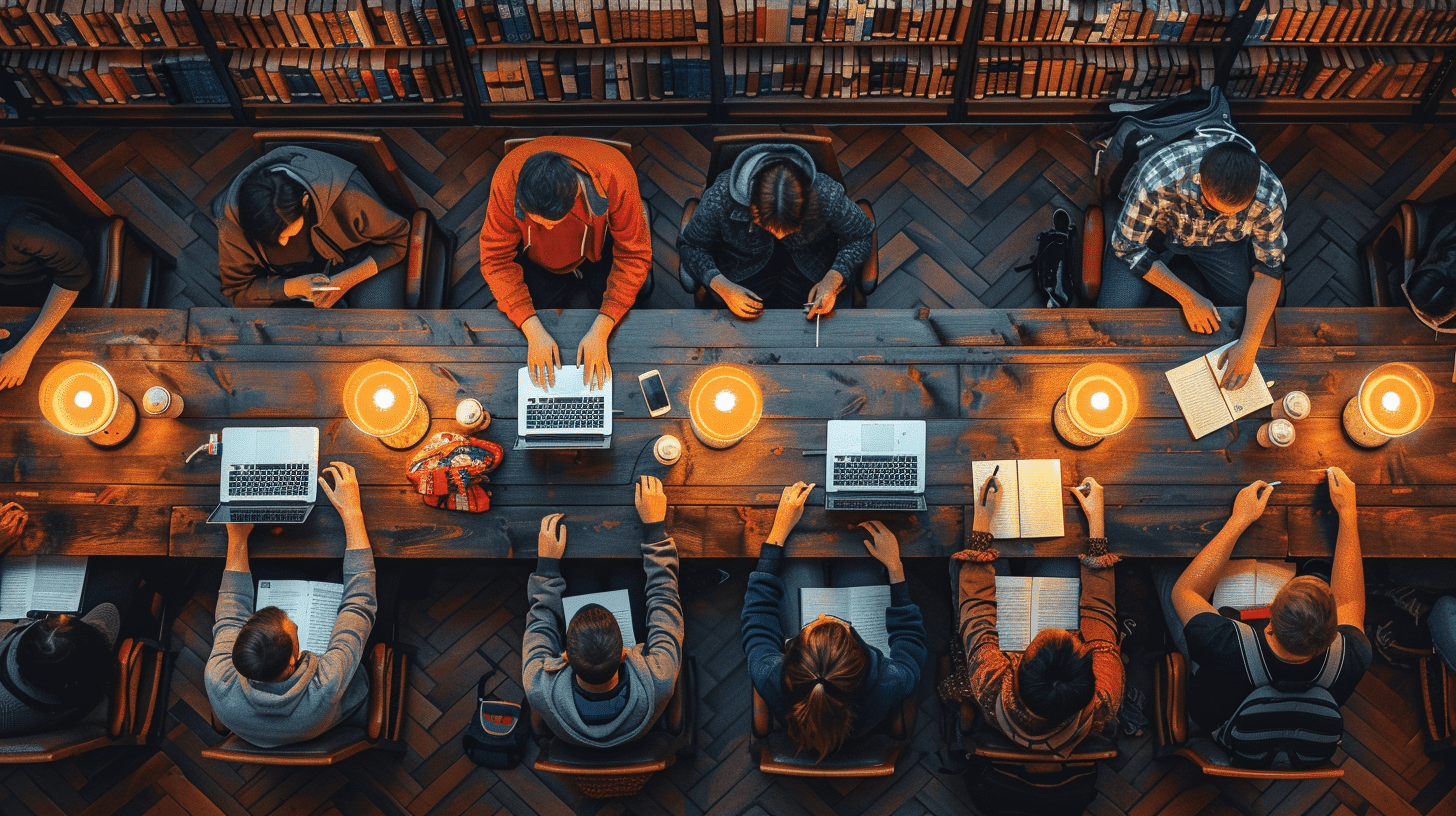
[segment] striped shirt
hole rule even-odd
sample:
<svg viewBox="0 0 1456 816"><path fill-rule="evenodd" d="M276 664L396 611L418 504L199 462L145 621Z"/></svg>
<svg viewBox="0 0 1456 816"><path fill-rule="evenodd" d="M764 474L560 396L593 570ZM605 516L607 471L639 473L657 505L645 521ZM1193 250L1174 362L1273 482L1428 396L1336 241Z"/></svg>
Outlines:
<svg viewBox="0 0 1456 816"><path fill-rule="evenodd" d="M1258 188L1252 204L1237 213L1225 214L1205 206L1197 175L1203 152L1226 139L1220 135L1207 135L1176 142L1155 153L1141 168L1112 237L1112 249L1139 277L1146 276L1157 256L1147 245L1154 229L1163 232L1172 243L1187 247L1207 247L1219 242L1233 242L1251 238L1256 264L1255 271L1280 280L1287 236L1282 229L1287 198L1279 179L1262 162Z"/></svg>

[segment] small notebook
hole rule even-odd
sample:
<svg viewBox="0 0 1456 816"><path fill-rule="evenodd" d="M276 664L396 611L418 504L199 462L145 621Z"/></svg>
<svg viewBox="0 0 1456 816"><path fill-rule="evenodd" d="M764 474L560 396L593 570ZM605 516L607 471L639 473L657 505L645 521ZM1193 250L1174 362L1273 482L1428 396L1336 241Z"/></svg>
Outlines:
<svg viewBox="0 0 1456 816"><path fill-rule="evenodd" d="M298 628L299 645L300 651L308 651L321 656L328 650L343 594L343 584L339 583L296 580L259 580L255 600L255 610L274 605L283 610Z"/></svg>
<svg viewBox="0 0 1456 816"><path fill-rule="evenodd" d="M886 610L890 605L890 588L887 584L844 588L801 588L801 627L815 620L821 613L830 615L849 622L864 641L886 655L890 653L889 639L886 625Z"/></svg>
<svg viewBox="0 0 1456 816"><path fill-rule="evenodd" d="M1002 651L1024 651L1038 633L1046 629L1079 630L1080 578L996 576L996 609L999 644Z"/></svg>
<svg viewBox="0 0 1456 816"><path fill-rule="evenodd" d="M565 618L568 625L582 607L594 603L603 606L617 619L621 632L624 648L633 649L636 644L630 604L630 595L626 589L572 596L563 596L562 601Z"/></svg>
<svg viewBox="0 0 1456 816"><path fill-rule="evenodd" d="M0 619L6 620L24 618L30 610L62 612L79 612L88 562L85 556L31 556L6 556L0 559Z"/></svg>
<svg viewBox="0 0 1456 816"><path fill-rule="evenodd" d="M1037 459L1033 460L993 460L972 462L973 501L978 502L985 480L995 471L1001 489L995 512L991 519L990 533L997 539L1057 537L1064 536L1060 459Z"/></svg>
<svg viewBox="0 0 1456 816"><path fill-rule="evenodd" d="M1273 400L1259 367L1255 363L1247 383L1236 391L1228 391L1219 386L1224 370L1217 366L1219 357L1235 344L1231 343L1165 373L1195 440L1262 408L1271 405Z"/></svg>
<svg viewBox="0 0 1456 816"><path fill-rule="evenodd" d="M1227 607L1244 610L1268 607L1281 587L1296 576L1294 566L1285 562L1268 560L1242 559L1229 563L1213 594L1212 604L1216 609Z"/></svg>

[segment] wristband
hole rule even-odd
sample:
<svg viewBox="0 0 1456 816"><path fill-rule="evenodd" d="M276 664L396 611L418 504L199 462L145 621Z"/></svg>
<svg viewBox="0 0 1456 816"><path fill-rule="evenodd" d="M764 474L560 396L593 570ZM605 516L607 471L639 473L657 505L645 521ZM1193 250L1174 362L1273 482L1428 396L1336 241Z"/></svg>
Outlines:
<svg viewBox="0 0 1456 816"><path fill-rule="evenodd" d="M1107 555L1108 551L1108 538L1104 536L1102 537L1090 537L1088 540L1087 556L1097 558Z"/></svg>

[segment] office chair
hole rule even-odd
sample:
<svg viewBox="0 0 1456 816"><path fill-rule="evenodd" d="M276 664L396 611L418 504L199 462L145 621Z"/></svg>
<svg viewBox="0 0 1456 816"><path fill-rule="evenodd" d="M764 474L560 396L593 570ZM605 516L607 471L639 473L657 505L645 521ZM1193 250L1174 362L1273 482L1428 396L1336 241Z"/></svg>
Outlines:
<svg viewBox="0 0 1456 816"><path fill-rule="evenodd" d="M778 725L761 696L752 690L752 715L749 747L750 755L758 755L760 772L779 775L822 778L893 776L896 762L913 734L917 705L915 695L911 695L868 734L854 739L819 762L816 752L801 750Z"/></svg>
<svg viewBox="0 0 1456 816"><path fill-rule="evenodd" d="M1449 212L1456 207L1456 195L1428 202L1403 201L1387 220L1378 226L1364 243L1361 252L1364 257L1373 306L1408 306L1408 300L1402 288L1426 251L1436 230L1436 215L1441 212Z"/></svg>

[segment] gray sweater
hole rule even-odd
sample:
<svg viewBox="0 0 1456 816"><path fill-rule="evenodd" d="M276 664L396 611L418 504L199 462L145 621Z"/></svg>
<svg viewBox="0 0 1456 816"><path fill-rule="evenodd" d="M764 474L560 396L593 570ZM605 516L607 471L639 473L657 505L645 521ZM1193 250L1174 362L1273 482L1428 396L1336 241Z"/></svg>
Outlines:
<svg viewBox="0 0 1456 816"><path fill-rule="evenodd" d="M205 670L205 688L216 718L240 737L260 747L274 747L317 737L349 717L368 700L368 673L358 671L376 614L376 573L371 549L347 549L343 558L344 590L329 647L323 656L301 651L293 675L282 681L267 683L250 681L238 674L231 659L236 635L254 612L254 587L251 572L224 571L216 607L213 648Z"/></svg>
<svg viewBox="0 0 1456 816"><path fill-rule="evenodd" d="M556 737L572 744L593 747L609 747L630 742L649 730L665 709L673 693L680 666L685 622L678 589L678 559L674 541L666 534L663 522L644 525L643 561L646 574L647 638L628 652L623 675L630 688L626 706L614 720L599 724L585 724L576 707L572 669L562 657L565 625L561 599L566 589L557 559L541 558L527 586L530 605L524 638L523 683L528 700Z"/></svg>

